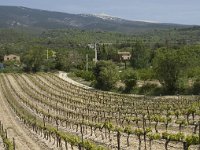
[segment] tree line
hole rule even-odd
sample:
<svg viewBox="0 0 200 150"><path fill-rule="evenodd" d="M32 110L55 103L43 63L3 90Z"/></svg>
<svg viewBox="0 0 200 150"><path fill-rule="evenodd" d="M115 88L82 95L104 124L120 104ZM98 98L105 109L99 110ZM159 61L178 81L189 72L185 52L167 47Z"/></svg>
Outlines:
<svg viewBox="0 0 200 150"><path fill-rule="evenodd" d="M13 53L21 56L21 63L13 62L4 62L5 68L2 72L27 72L52 71L61 70L70 72L71 71L75 72L81 76L87 80L91 80L93 85L97 88L104 90L112 90L118 81L122 82L126 85L120 91L129 93L133 92L145 94L146 93L153 93L152 91L159 91L155 94L163 93L172 94L184 93L187 94L189 93L198 94L200 66L199 59L199 45L185 42L177 42L177 39L173 36L173 41L167 38L173 35L172 30L168 31L169 35L163 40L159 42L156 40L149 41L149 39L143 35L152 35L154 32L137 35L125 35L117 33L84 31L71 29L69 30L56 30L44 31L40 33L33 33L33 31L23 32L16 30L1 30L0 33L1 37L0 46L0 61L3 62L3 57L4 55ZM126 61L118 61L118 51L123 51L130 52L132 56L130 60ZM98 59L99 61L96 65L93 61L94 55L94 50L88 46L88 43L93 43L97 41ZM152 80L158 80L162 86L162 88L157 87L155 84L149 84L145 81ZM138 90L135 86L138 80L144 81L144 86ZM88 56L88 71L84 71L86 68L86 53ZM189 33L189 29L174 31L173 32L180 32ZM198 29L194 29L193 32L197 33ZM123 69L125 64L128 69ZM162 36L157 35L160 40ZM183 40L187 39L186 34ZM77 36L72 38L72 35L76 35Z"/></svg>

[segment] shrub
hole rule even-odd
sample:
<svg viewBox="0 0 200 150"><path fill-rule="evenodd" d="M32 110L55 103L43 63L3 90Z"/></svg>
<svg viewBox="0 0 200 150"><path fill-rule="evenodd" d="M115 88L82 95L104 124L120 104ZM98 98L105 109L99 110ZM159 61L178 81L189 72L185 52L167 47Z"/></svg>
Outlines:
<svg viewBox="0 0 200 150"><path fill-rule="evenodd" d="M89 81L93 81L94 80L94 76L92 72L90 71L84 71L82 77L84 80Z"/></svg>
<svg viewBox="0 0 200 150"><path fill-rule="evenodd" d="M192 89L192 93L196 95L200 94L200 79L197 79L194 84Z"/></svg>
<svg viewBox="0 0 200 150"><path fill-rule="evenodd" d="M127 70L125 70L121 78L122 78L123 83L124 81L125 87L125 92L130 93L130 91L134 88L132 87L136 86L137 82L137 76L135 72L133 70L129 69Z"/></svg>
<svg viewBox="0 0 200 150"><path fill-rule="evenodd" d="M158 87L157 84L149 83L144 84L140 89L139 92L141 94L153 94L155 89L159 88Z"/></svg>
<svg viewBox="0 0 200 150"><path fill-rule="evenodd" d="M75 71L74 72L77 77L82 77L82 72L84 71L80 70L77 70Z"/></svg>
<svg viewBox="0 0 200 150"><path fill-rule="evenodd" d="M86 81L93 81L94 79L94 77L93 72L89 71L79 70L77 70L74 72L77 77L81 77L82 78Z"/></svg>

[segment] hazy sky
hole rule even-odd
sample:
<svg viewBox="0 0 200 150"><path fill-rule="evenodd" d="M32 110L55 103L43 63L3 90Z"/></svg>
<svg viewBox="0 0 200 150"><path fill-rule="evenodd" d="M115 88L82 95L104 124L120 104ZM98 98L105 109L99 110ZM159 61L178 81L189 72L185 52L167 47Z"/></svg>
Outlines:
<svg viewBox="0 0 200 150"><path fill-rule="evenodd" d="M78 14L83 13L97 14L104 13L110 15L119 17L132 20L141 20L161 22L170 23L193 24L200 25L200 0L0 0L0 5L24 6L26 7L33 8L56 11L72 13Z"/></svg>

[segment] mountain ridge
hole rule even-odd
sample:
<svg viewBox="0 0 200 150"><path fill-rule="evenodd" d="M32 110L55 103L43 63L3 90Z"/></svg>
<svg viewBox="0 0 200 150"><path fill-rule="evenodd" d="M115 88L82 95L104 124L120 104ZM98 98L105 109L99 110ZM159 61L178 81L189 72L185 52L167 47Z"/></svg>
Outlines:
<svg viewBox="0 0 200 150"><path fill-rule="evenodd" d="M21 6L0 6L0 28L4 28L27 27L34 27L48 29L53 29L72 28L76 28L88 30L107 31L122 32L127 33L131 33L143 31L162 29L181 28L190 27L190 25L173 24L165 23L156 23L141 21L136 21L128 20L116 17L103 15L93 14L73 14L61 12L43 10L39 9L33 9Z"/></svg>

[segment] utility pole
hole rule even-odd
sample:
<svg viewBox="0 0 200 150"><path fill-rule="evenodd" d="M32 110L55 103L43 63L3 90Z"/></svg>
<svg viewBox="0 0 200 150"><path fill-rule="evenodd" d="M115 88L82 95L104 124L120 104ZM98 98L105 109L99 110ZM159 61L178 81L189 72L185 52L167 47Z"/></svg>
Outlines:
<svg viewBox="0 0 200 150"><path fill-rule="evenodd" d="M86 54L86 71L88 71L88 54Z"/></svg>
<svg viewBox="0 0 200 150"><path fill-rule="evenodd" d="M47 61L49 57L48 52L48 48L47 50Z"/></svg>
<svg viewBox="0 0 200 150"><path fill-rule="evenodd" d="M95 50L95 64L96 64L98 60L97 55L97 48L96 43L94 44Z"/></svg>

